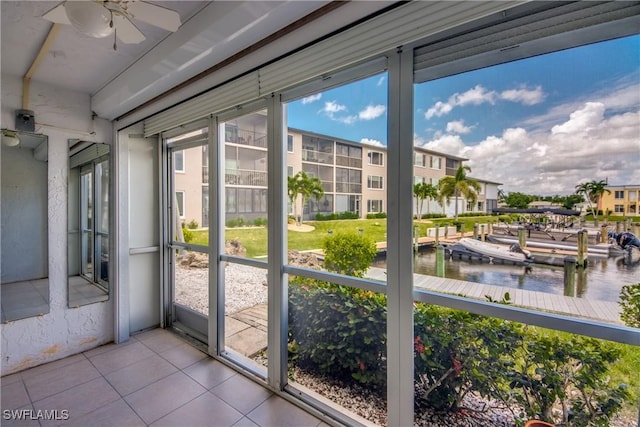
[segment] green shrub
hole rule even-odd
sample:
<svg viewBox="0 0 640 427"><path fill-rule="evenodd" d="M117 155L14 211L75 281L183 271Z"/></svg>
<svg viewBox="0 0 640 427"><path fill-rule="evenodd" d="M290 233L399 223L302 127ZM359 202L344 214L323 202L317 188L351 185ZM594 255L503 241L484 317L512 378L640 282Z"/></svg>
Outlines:
<svg viewBox="0 0 640 427"><path fill-rule="evenodd" d="M194 238L194 232L187 228L185 228L183 226L182 231L185 244L191 242Z"/></svg>
<svg viewBox="0 0 640 427"><path fill-rule="evenodd" d="M256 226L266 226L267 224L267 219L258 217L259 218L257 218L253 220L253 224Z"/></svg>
<svg viewBox="0 0 640 427"><path fill-rule="evenodd" d="M387 214L383 212L380 212L376 213L368 213L366 216L367 219L380 219L387 218Z"/></svg>
<svg viewBox="0 0 640 427"><path fill-rule="evenodd" d="M526 418L537 418L573 427L592 426L605 426L631 396L624 385L611 384L610 369L620 358L620 350L611 343L574 335L559 334L551 336L536 329L513 322L433 305L414 303L414 322L415 406L418 411L425 408L452 411L461 409L463 398L471 392L501 401L512 411L517 422L521 425ZM386 388L386 296L378 293L298 277L291 280L289 288L289 359L296 366L349 383L353 379L382 396ZM552 408L562 408L562 413L553 412Z"/></svg>
<svg viewBox="0 0 640 427"><path fill-rule="evenodd" d="M623 286L620 293L620 303L622 310L620 317L625 324L632 327L640 328L640 283L638 284Z"/></svg>
<svg viewBox="0 0 640 427"><path fill-rule="evenodd" d="M352 378L378 392L384 392L386 385L386 295L319 281L296 278L289 285L289 344L290 356L298 366L349 382Z"/></svg>
<svg viewBox="0 0 640 427"><path fill-rule="evenodd" d="M346 212L325 214L317 213L315 215L315 220L318 221L339 220L350 219L359 219L358 213L345 211Z"/></svg>
<svg viewBox="0 0 640 427"><path fill-rule="evenodd" d="M188 229L197 229L199 224L198 223L195 219L192 219L187 225Z"/></svg>
<svg viewBox="0 0 640 427"><path fill-rule="evenodd" d="M226 226L230 228L241 227L245 225L245 222L243 217L239 217L237 218L228 220L226 223Z"/></svg>
<svg viewBox="0 0 640 427"><path fill-rule="evenodd" d="M445 214L439 213L429 213L427 214L422 214L421 217L423 219L442 218L445 218L446 216Z"/></svg>
<svg viewBox="0 0 640 427"><path fill-rule="evenodd" d="M537 418L552 423L568 426L608 426L610 418L620 410L625 401L630 399L630 395L625 384L615 385L610 384L609 375L610 366L618 361L621 351L610 343L575 335L568 338L547 335L542 333L534 333L527 337L521 351L517 352L516 364L506 373L510 381L510 388L521 392L512 394L511 398L525 409L521 421L527 418ZM554 408L562 408L562 414L554 413Z"/></svg>
<svg viewBox="0 0 640 427"><path fill-rule="evenodd" d="M367 237L354 233L339 233L323 239L323 249L325 254L324 263L327 270L351 276L363 277L370 266L377 253L377 249L375 243Z"/></svg>

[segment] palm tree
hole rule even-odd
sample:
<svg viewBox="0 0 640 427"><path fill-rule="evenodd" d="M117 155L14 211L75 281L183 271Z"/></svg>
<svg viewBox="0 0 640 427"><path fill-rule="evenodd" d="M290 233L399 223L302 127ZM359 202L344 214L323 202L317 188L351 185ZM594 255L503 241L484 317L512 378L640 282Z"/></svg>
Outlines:
<svg viewBox="0 0 640 427"><path fill-rule="evenodd" d="M425 200L427 201L427 213L429 213L429 205L428 203L430 199L437 199L438 195L438 189L433 185L422 182L415 184L413 189L416 200L416 204L417 220L421 219L422 207Z"/></svg>
<svg viewBox="0 0 640 427"><path fill-rule="evenodd" d="M308 176L304 171L300 171L294 176L288 178L288 195L294 211L294 216L296 219L296 224L299 225L302 223L302 212L298 216L296 202L300 196L302 200L301 204L303 208L310 198L313 197L317 200L324 195L324 192L321 181L317 178Z"/></svg>
<svg viewBox="0 0 640 427"><path fill-rule="evenodd" d="M439 183L440 198L448 203L451 197L455 197L455 219L458 220L458 199L460 195L464 196L470 203L475 203L477 199L477 194L480 190L480 184L475 180L467 176L467 172L471 172L470 166L460 165L456 171L455 176L447 176L441 179Z"/></svg>
<svg viewBox="0 0 640 427"><path fill-rule="evenodd" d="M600 199L604 194L605 192L610 194L612 192L606 188L608 184L606 180L599 180L601 181L592 180L592 181L579 184L575 186L577 194L582 194L586 198L593 215L594 219L597 218L595 208L593 204L597 205Z"/></svg>

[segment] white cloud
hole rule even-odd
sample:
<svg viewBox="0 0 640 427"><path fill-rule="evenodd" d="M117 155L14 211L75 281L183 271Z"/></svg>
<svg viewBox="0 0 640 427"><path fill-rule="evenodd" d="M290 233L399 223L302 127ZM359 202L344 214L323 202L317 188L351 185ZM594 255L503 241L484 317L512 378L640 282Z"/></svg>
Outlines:
<svg viewBox="0 0 640 427"><path fill-rule="evenodd" d="M315 102L321 99L322 95L321 93L313 95L312 95L302 98L302 104L307 104Z"/></svg>
<svg viewBox="0 0 640 427"><path fill-rule="evenodd" d="M541 86L537 86L536 88L532 90L524 88L507 90L500 93L500 98L509 101L521 103L525 105L534 105L540 103L544 100L545 96Z"/></svg>
<svg viewBox="0 0 640 427"><path fill-rule="evenodd" d="M468 158L472 176L502 183L505 191L518 191L530 194L552 195L572 193L578 182L605 179L614 184L624 184L640 182L640 139L640 111L637 106L632 111L613 113L600 102L587 102L566 113L561 124L541 129L529 130L519 127L505 129L500 135L492 135L473 145L466 145L460 135L439 135L428 141L415 134L414 139L419 145L437 151Z"/></svg>
<svg viewBox="0 0 640 427"><path fill-rule="evenodd" d="M454 121L447 123L446 131L452 133L462 134L466 134L470 132L472 128L465 125L463 120L457 120L459 121Z"/></svg>
<svg viewBox="0 0 640 427"><path fill-rule="evenodd" d="M328 114L331 114L342 111L346 111L347 107L344 105L339 104L335 101L327 101L324 106L323 111Z"/></svg>
<svg viewBox="0 0 640 427"><path fill-rule="evenodd" d="M371 145L382 147L386 147L385 146L381 141L373 139L367 138L362 138L360 141L361 143Z"/></svg>
<svg viewBox="0 0 640 427"><path fill-rule="evenodd" d="M481 85L477 85L463 93L455 93L445 102L439 101L426 111L425 118L429 119L435 116L440 117L451 112L454 108L469 105L480 105L485 103L494 104L499 100L503 100L520 103L526 105L534 105L544 101L545 95L541 86L532 89L522 88L505 90L499 94L495 91L486 89Z"/></svg>
<svg viewBox="0 0 640 427"><path fill-rule="evenodd" d="M604 115L605 108L604 104L597 102L589 102L581 109L570 114L569 120L562 124L554 126L551 130L552 134L560 134L558 133L573 134L587 132L601 123Z"/></svg>
<svg viewBox="0 0 640 427"><path fill-rule="evenodd" d="M362 120L371 120L379 117L385 113L386 109L385 105L369 105L363 110L358 113L358 118Z"/></svg>
<svg viewBox="0 0 640 427"><path fill-rule="evenodd" d="M377 86L381 86L385 83L386 79L386 76L381 76L378 80L376 84Z"/></svg>
<svg viewBox="0 0 640 427"><path fill-rule="evenodd" d="M354 123L358 120L358 116L354 115L348 115L350 116L345 116L335 117L331 118L334 120L342 123L349 124L349 125Z"/></svg>
<svg viewBox="0 0 640 427"><path fill-rule="evenodd" d="M480 85L476 85L475 87L463 93L455 93L445 102L438 101L433 107L429 108L425 114L425 118L429 119L434 116L442 116L452 111L454 107L469 105L467 104L479 105L486 102L493 104L497 93L489 91Z"/></svg>

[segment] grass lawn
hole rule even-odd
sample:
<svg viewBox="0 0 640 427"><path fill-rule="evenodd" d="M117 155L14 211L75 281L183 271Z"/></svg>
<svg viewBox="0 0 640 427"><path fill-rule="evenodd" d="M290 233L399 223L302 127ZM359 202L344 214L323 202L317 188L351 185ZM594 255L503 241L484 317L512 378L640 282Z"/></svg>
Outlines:
<svg viewBox="0 0 640 427"><path fill-rule="evenodd" d="M368 237L375 242L386 242L386 219L356 219L354 220L310 221L305 221L304 225L313 226L314 230L309 232L295 231L295 226L288 233L288 249L301 251L321 248L323 240L329 236L329 229L333 234L350 232L358 233L361 228L363 235ZM247 257L263 257L267 255L267 227L238 227L225 229L225 241L238 240L247 250ZM426 236L427 228L434 227L438 224L453 225L453 218L440 218L431 220L413 221L418 228L419 236ZM464 222L466 231L472 231L474 222L486 223L490 220L496 221L496 217L482 217L460 218L459 222ZM198 230L193 232L194 238L191 243L203 245L208 245L208 230Z"/></svg>

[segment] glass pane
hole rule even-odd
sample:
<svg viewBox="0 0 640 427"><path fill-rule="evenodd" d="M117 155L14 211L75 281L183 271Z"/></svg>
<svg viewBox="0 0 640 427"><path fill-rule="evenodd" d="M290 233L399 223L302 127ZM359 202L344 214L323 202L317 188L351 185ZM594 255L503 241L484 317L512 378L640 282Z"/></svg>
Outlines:
<svg viewBox="0 0 640 427"><path fill-rule="evenodd" d="M386 167L382 159L386 153L387 125L386 121L387 93L386 74L380 74L287 103L288 134L292 139L293 149L287 153L287 167L293 171L288 180L290 214L288 230L288 246L291 264L327 269L322 255L325 247L334 237L352 236L373 246L374 257L384 258L386 251ZM367 271L366 265L358 268L359 274ZM328 270L347 271L334 265ZM383 274L375 277L384 279Z"/></svg>
<svg viewBox="0 0 640 427"><path fill-rule="evenodd" d="M262 110L229 121L221 125L225 131L225 172L224 195L225 205L224 228L225 251L229 254L239 256L264 259L267 255L267 179L266 110Z"/></svg>
<svg viewBox="0 0 640 427"><path fill-rule="evenodd" d="M96 245L97 257L100 261L99 268L97 271L97 281L105 287L109 280L108 274L109 268L109 160L107 159L96 164L96 198L100 198L96 202Z"/></svg>
<svg viewBox="0 0 640 427"><path fill-rule="evenodd" d="M329 271L343 275L386 281L383 269L372 267L373 261L386 256L386 189L384 185L385 167L368 161L372 153L386 153L387 135L386 117L387 99L386 74L381 74L287 103L288 132L293 138L294 149L287 154L287 165L294 170L287 182L290 211L287 240L290 265ZM365 424L370 423L382 425L386 424L386 297L382 294L301 277L289 276L289 384L327 406L337 406L349 416ZM376 187L367 185L369 176L379 176Z"/></svg>
<svg viewBox="0 0 640 427"><path fill-rule="evenodd" d="M180 242L208 246L208 231L206 227L208 220L208 199L202 194L209 187L204 176L208 177L208 165L202 158L207 152L200 146L185 149L177 148L172 149L174 160L179 152L180 158L184 159L184 171L177 170L175 163L172 175L174 193L172 197L174 206L173 215L175 219L173 226L174 240ZM202 138L204 143L207 138Z"/></svg>
<svg viewBox="0 0 640 427"><path fill-rule="evenodd" d="M209 315L209 279L208 254L196 251L176 250L174 253L174 302L181 305L189 308L205 316Z"/></svg>
<svg viewBox="0 0 640 427"><path fill-rule="evenodd" d="M423 289L615 324L640 327L638 311L640 252L624 252L608 233L626 231L625 206L615 201L617 184L630 184L636 172L637 138L621 129L638 129L638 122L626 122L637 115L640 58L636 55L639 37L634 36L547 54L414 85L415 183L425 183L413 188L416 219L422 249L415 261L414 289ZM515 324L430 306L428 315L416 317L416 385L425 391L437 386L416 408L416 420L427 417L436 402L447 402L446 410L461 416L460 408L478 407L478 403L503 406L492 413L507 416L510 426L518 419L538 417L563 426L571 416L571 425L637 425L638 378L638 347L624 346L622 359L609 359L608 343L596 344L582 337L521 326L513 339ZM624 402L611 423L603 417L609 409L618 408L621 381L629 385L634 400ZM449 369L454 374L438 385L437 379ZM630 94L623 102L612 103L607 100ZM442 367L441 371L429 371L429 365ZM606 358L606 369L595 371ZM583 404L586 396L594 412ZM609 399L610 408L598 406ZM551 396L542 396L540 390L548 390ZM564 399L554 393L566 393Z"/></svg>
<svg viewBox="0 0 640 427"><path fill-rule="evenodd" d="M81 230L82 234L81 245L81 274L85 276L88 280L93 281L93 253L94 253L93 238L93 171L82 172L81 179Z"/></svg>
<svg viewBox="0 0 640 427"><path fill-rule="evenodd" d="M225 343L226 349L246 359L246 363L257 366L266 373L268 362L266 353L267 345L267 270L229 262L224 267L225 305Z"/></svg>
<svg viewBox="0 0 640 427"><path fill-rule="evenodd" d="M232 256L255 258L266 261L267 255L267 213L268 209L267 188L267 111L261 110L238 117L221 124L225 138L225 181L223 186L225 207L223 216L225 253ZM266 376L267 356L267 269L246 266L230 262L224 262L224 310L225 320L224 324L225 350L241 360L242 364Z"/></svg>
<svg viewBox="0 0 640 427"><path fill-rule="evenodd" d="M333 406L337 405L351 417L362 418L375 425L386 425L386 297L382 294L344 286L297 277L289 281L289 359L288 368L290 384L323 403Z"/></svg>
<svg viewBox="0 0 640 427"><path fill-rule="evenodd" d="M640 394L640 374L637 369L640 347L610 342L469 313L428 304L417 301L414 305L415 420L417 425L422 425L426 419L433 425L522 425L527 419L540 419L556 425L591 425L632 426L638 423L638 398Z"/></svg>
<svg viewBox="0 0 640 427"><path fill-rule="evenodd" d="M637 154L637 138L623 132L620 126L636 114L640 98L637 75L640 59L635 55L640 37L634 36L557 52L460 74L414 85L415 157L427 156L426 165L416 164L413 174L423 182L414 187L415 213L420 244L424 249L417 258L414 271L419 275L434 275L456 280L439 281L423 276L415 279L416 286L483 299L487 296L524 307L621 324L619 300L623 287L638 282L640 251L625 253L608 234L628 228L613 206L616 188L608 180L628 183L637 169L629 154ZM631 93L629 98L614 106L606 101L610 95ZM446 248L441 259L436 248L440 243ZM616 164L615 179L607 164ZM594 184L602 193L589 190ZM526 160L514 160L525 153ZM637 119L631 127L638 128Z"/></svg>

